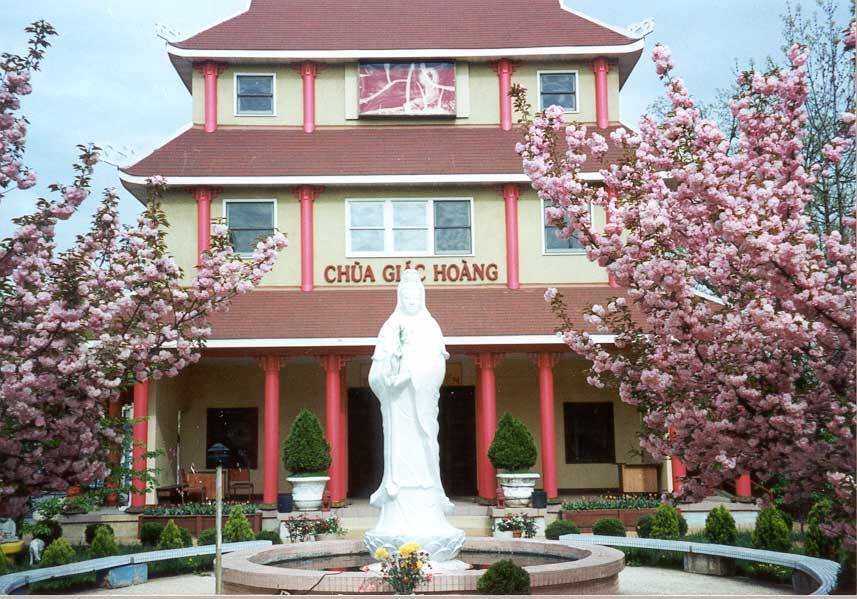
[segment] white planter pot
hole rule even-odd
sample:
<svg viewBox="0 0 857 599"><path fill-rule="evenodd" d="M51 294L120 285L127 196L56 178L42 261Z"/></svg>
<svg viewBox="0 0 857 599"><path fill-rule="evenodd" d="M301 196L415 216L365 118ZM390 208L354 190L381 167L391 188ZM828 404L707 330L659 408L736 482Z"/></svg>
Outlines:
<svg viewBox="0 0 857 599"><path fill-rule="evenodd" d="M319 533L315 535L316 541L333 541L338 539L338 535L335 533Z"/></svg>
<svg viewBox="0 0 857 599"><path fill-rule="evenodd" d="M497 473L498 484L502 487L506 505L510 507L526 507L530 505L530 501L536 482L541 476L536 473Z"/></svg>
<svg viewBox="0 0 857 599"><path fill-rule="evenodd" d="M512 539L513 537L512 531L504 531L494 530L492 534L493 538Z"/></svg>
<svg viewBox="0 0 857 599"><path fill-rule="evenodd" d="M326 484L330 477L326 476L317 476L315 477L288 477L287 480L292 484L293 488L292 494L295 508L300 511L311 511L321 509L322 499Z"/></svg>

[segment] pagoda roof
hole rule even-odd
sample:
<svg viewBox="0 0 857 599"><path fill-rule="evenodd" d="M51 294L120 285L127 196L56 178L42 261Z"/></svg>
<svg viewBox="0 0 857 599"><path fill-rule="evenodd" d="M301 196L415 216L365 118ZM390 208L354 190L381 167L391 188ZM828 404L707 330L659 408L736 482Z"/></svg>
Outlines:
<svg viewBox="0 0 857 599"><path fill-rule="evenodd" d="M121 169L120 176L125 186L139 198L144 199L145 178L156 175L166 177L169 185L251 186L256 185L336 185L530 183L514 146L523 138L521 130L502 131L498 126L369 126L321 127L309 134L296 127L250 127L220 126L215 132L207 133L199 126L189 128L133 165ZM601 161L589 160L583 164L584 179L600 180ZM621 157L620 151L612 146L604 160L607 164L617 162ZM605 136L621 125L614 124L606 130L598 130Z"/></svg>
<svg viewBox="0 0 857 599"><path fill-rule="evenodd" d="M203 60L220 60L226 62L267 62L311 60L339 62L368 59L391 60L444 58L448 59L493 60L500 58L553 58L572 55L581 57L612 56L619 58L620 81L624 82L642 51L643 41L638 34L604 24L563 6L559 0L425 0L418 2L375 0L252 0L247 9L183 40L168 43L168 51L177 69L189 88L191 62Z"/></svg>
<svg viewBox="0 0 857 599"><path fill-rule="evenodd" d="M309 347L328 347L349 348L358 352L373 345L381 326L396 307L395 286L370 288L348 288L318 287L309 293L294 289L259 288L235 298L229 310L211 316L212 333L207 353L228 353L228 349L249 348L278 348L297 351ZM426 285L426 306L440 326L449 346L461 352L466 346L496 347L507 346L537 348L568 349L555 332L560 322L544 300L545 286L534 286L511 290L504 286L456 287ZM624 296L622 289L597 284L560 287L572 323L577 329L597 334L593 326L582 319L582 312L593 304L605 305L612 298Z"/></svg>

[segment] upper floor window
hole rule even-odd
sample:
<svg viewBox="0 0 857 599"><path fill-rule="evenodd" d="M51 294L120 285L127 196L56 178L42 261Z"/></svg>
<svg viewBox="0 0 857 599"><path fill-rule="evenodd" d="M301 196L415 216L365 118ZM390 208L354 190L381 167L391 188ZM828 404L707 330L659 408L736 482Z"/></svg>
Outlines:
<svg viewBox="0 0 857 599"><path fill-rule="evenodd" d="M264 116L271 116L275 114L275 76L271 74L235 74L235 81L236 96L235 105L235 115Z"/></svg>
<svg viewBox="0 0 857 599"><path fill-rule="evenodd" d="M372 256L395 255L468 255L472 253L472 201L468 198L453 198L449 199L383 199L347 200L347 254L352 255Z"/></svg>
<svg viewBox="0 0 857 599"><path fill-rule="evenodd" d="M238 254L244 256L251 255L260 240L271 235L276 227L275 216L276 200L225 200L224 205L226 221L233 250Z"/></svg>
<svg viewBox="0 0 857 599"><path fill-rule="evenodd" d="M564 423L565 459L567 464L582 463L615 463L615 448L613 404L605 402L579 403L564 403Z"/></svg>
<svg viewBox="0 0 857 599"><path fill-rule="evenodd" d="M577 71L571 71L558 72L552 71L540 71L539 76L539 106L542 111L552 105L562 106L566 112L578 112L577 87Z"/></svg>
<svg viewBox="0 0 857 599"><path fill-rule="evenodd" d="M579 242L577 232L567 239L560 239L557 235L558 230L553 223L548 220L546 212L547 208L553 205L549 200L544 200L542 204L543 240L544 253L549 254L572 253L579 253L584 251L582 244Z"/></svg>

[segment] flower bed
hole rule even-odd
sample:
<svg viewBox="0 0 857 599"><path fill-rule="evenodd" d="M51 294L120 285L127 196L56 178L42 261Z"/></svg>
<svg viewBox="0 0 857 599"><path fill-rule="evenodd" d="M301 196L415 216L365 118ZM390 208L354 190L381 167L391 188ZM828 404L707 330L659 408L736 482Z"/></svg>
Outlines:
<svg viewBox="0 0 857 599"><path fill-rule="evenodd" d="M138 520L138 537L144 524L154 522L165 525L172 519L178 527L188 530L194 537L198 537L203 530L216 527L216 506L213 502L204 504L190 504L175 506L161 506L145 508L143 515ZM223 517L225 522L229 512L238 504L247 517L254 534L260 532L262 524L262 515L255 504L245 504L223 503Z"/></svg>
<svg viewBox="0 0 857 599"><path fill-rule="evenodd" d="M561 519L573 521L580 529L591 529L596 522L604 518L615 518L621 521L628 530L633 530L639 518L648 514L654 514L656 509L661 503L656 495L610 495L606 496L567 501L562 504Z"/></svg>

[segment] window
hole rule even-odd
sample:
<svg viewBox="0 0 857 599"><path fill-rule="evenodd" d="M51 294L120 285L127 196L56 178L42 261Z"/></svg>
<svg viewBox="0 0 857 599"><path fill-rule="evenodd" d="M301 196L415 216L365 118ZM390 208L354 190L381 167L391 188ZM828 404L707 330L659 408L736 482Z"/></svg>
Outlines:
<svg viewBox="0 0 857 599"><path fill-rule="evenodd" d="M235 79L236 98L235 111L236 115L265 116L271 116L275 114L274 87L274 74L248 74L244 75L236 74Z"/></svg>
<svg viewBox="0 0 857 599"><path fill-rule="evenodd" d="M572 70L567 72L539 72L539 87L540 109L543 110L552 105L562 106L566 112L578 112L576 91L577 83L577 72Z"/></svg>
<svg viewBox="0 0 857 599"><path fill-rule="evenodd" d="M349 255L468 255L472 253L472 201L468 198L440 199L348 200L346 204L348 226L347 251Z"/></svg>
<svg viewBox="0 0 857 599"><path fill-rule="evenodd" d="M241 255L251 255L260 239L271 235L275 228L275 208L276 204L274 200L226 200L224 204L226 223L229 230L230 241L234 251Z"/></svg>
<svg viewBox="0 0 857 599"><path fill-rule="evenodd" d="M542 207L543 237L544 241L543 245L545 254L580 253L584 251L576 233L567 239L561 239L557 236L558 230L547 218L546 211L553 204L548 200L543 200Z"/></svg>
<svg viewBox="0 0 857 599"><path fill-rule="evenodd" d="M217 443L221 443L230 450L230 458L227 467L253 469L257 468L258 454L258 408L208 408L207 412L206 449ZM206 455L206 468L217 467Z"/></svg>
<svg viewBox="0 0 857 599"><path fill-rule="evenodd" d="M613 403L564 403L564 428L566 463L615 463L615 452Z"/></svg>

